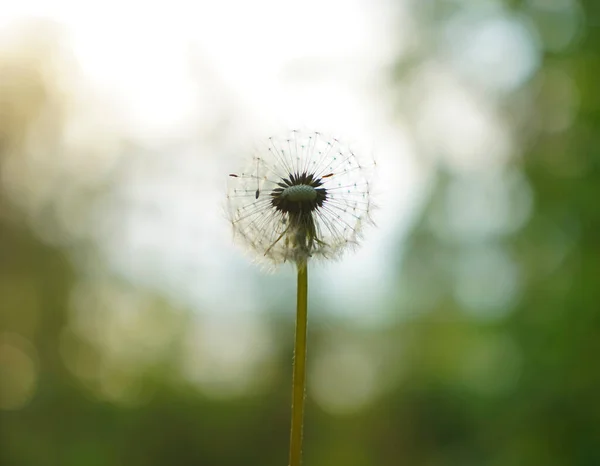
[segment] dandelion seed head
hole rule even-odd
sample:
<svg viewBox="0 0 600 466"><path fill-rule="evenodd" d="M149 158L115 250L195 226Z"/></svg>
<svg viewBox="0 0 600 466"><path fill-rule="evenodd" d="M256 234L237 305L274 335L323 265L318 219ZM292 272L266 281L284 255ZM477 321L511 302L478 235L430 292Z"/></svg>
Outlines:
<svg viewBox="0 0 600 466"><path fill-rule="evenodd" d="M362 235L363 226L370 223L372 208L370 179L375 162L362 162L349 146L334 138L329 138L318 132L292 131L280 137L272 137L252 155L244 171L230 174L227 200L229 217L236 237L259 257L275 265L288 261L303 263L310 258L336 259L347 249L357 246Z"/></svg>

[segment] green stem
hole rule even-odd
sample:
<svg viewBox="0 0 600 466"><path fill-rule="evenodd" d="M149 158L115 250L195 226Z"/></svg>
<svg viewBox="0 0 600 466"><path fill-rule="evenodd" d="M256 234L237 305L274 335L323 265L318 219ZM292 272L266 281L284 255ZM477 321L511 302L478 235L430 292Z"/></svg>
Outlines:
<svg viewBox="0 0 600 466"><path fill-rule="evenodd" d="M307 274L307 263L299 264L298 263L297 293L297 309L295 339L293 366L292 393L292 404L290 446L289 466L300 466L302 450L302 437L304 410L306 367L306 351L307 321L307 295L308 291Z"/></svg>

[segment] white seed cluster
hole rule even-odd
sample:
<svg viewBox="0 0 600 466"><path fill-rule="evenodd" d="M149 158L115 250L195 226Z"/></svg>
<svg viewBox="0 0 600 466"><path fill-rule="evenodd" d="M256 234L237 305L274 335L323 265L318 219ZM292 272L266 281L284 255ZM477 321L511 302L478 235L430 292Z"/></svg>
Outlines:
<svg viewBox="0 0 600 466"><path fill-rule="evenodd" d="M250 158L246 171L230 174L227 200L229 217L236 237L241 243L252 250L258 258L275 265L288 261L302 262L311 258L338 258L343 251L358 244L364 225L371 222L372 205L370 180L375 165L373 161L363 161L346 145L334 138L329 138L317 132L292 131L282 136L269 138L262 147ZM303 207L312 206L307 212L300 215L280 206L290 206L290 202ZM287 204L277 204L272 200L277 196ZM320 205L315 205L320 198Z"/></svg>

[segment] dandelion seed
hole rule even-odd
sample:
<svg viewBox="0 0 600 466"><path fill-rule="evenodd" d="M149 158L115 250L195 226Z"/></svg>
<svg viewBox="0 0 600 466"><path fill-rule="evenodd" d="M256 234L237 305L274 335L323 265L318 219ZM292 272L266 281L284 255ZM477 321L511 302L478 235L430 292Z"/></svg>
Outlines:
<svg viewBox="0 0 600 466"><path fill-rule="evenodd" d="M318 132L308 133L292 131L282 138L269 138L265 146L251 157L246 171L230 174L230 185L227 198L230 218L236 236L259 256L276 265L289 260L300 264L311 258L337 258L346 248L356 246L361 237L363 225L371 222L372 203L369 176L373 163L363 164L350 148L336 139L328 139Z"/></svg>

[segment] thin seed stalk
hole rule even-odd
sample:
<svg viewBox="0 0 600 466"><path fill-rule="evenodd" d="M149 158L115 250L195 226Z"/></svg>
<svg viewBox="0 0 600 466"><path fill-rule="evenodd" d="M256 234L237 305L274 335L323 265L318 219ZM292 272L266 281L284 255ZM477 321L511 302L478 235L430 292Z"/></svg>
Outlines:
<svg viewBox="0 0 600 466"><path fill-rule="evenodd" d="M293 366L291 424L289 466L300 466L301 462L305 391L306 367L307 313L307 295L308 291L307 268L307 262L297 264L298 277L297 278L297 309Z"/></svg>

